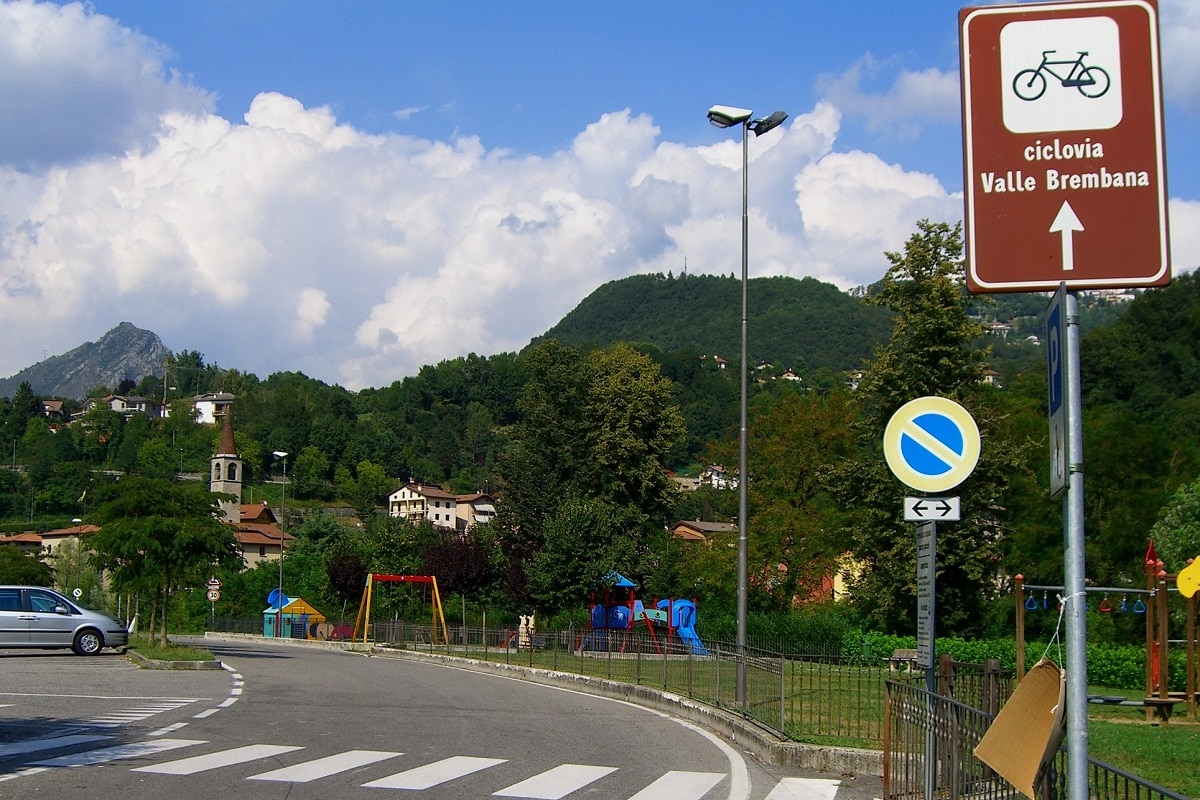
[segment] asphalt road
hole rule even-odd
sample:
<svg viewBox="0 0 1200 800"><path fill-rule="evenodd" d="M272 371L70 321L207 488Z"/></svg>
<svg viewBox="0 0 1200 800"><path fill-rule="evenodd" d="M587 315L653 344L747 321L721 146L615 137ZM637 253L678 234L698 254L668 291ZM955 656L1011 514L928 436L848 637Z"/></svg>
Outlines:
<svg viewBox="0 0 1200 800"><path fill-rule="evenodd" d="M114 652L86 659L63 652L0 651L0 798L129 798L377 798L400 795L425 800L499 797L634 800L865 800L880 796L879 779L808 773L767 767L704 729L638 706L504 677L407 660L250 642L210 644L226 667L215 671L144 671Z"/></svg>

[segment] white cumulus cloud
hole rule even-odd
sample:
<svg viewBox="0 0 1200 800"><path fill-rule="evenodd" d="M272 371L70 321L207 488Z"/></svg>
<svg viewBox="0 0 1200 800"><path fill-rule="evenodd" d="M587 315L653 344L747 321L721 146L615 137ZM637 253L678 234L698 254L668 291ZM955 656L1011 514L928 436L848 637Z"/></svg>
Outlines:
<svg viewBox="0 0 1200 800"><path fill-rule="evenodd" d="M351 387L382 386L445 358L517 350L548 329L602 283L637 273L683 271L729 275L740 270L741 144L737 131L717 132L708 145L664 141L652 117L619 108L599 115L560 151L539 157L491 148L472 136L439 141L392 134L368 134L338 120L334 112L272 91L259 94L238 121L213 114L207 95L166 71L159 47L79 5L0 4L0 87L40 81L40 98L0 96L0 104L19 102L28 130L51 130L75 101L80 74L124 100L91 134L81 124L71 138L43 147L13 127L0 131L0 314L11 333L0 356L0 375L12 374L49 353L61 353L125 320L154 331L173 349L197 349L211 362L260 374L290 369ZM750 274L814 276L846 288L878 280L886 267L883 251L900 248L920 217L956 221L962 204L933 178L861 151L838 151L843 111L824 101L750 144ZM11 55L42 33L56 43L37 59ZM938 75L913 74L912 81L944 93ZM918 95L920 88L900 88L892 95Z"/></svg>
<svg viewBox="0 0 1200 800"><path fill-rule="evenodd" d="M0 130L0 162L30 167L102 155L118 155L148 139L158 126L162 114L172 110L202 111L212 108L214 98L167 68L170 54L165 47L76 2L61 6L47 3L17 2L0 4Z"/></svg>

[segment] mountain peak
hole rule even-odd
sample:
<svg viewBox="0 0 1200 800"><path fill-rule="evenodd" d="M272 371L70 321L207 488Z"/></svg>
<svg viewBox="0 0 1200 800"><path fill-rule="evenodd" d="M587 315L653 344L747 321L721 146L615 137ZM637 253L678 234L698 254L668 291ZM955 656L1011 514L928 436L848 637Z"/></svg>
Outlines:
<svg viewBox="0 0 1200 800"><path fill-rule="evenodd" d="M82 400L90 390L101 384L114 388L124 380L139 381L147 375L162 375L165 359L170 353L156 333L141 329L129 322L123 321L94 342L88 342L62 355L52 356L0 381L0 396L11 397L22 382L28 382L36 395L70 398Z"/></svg>

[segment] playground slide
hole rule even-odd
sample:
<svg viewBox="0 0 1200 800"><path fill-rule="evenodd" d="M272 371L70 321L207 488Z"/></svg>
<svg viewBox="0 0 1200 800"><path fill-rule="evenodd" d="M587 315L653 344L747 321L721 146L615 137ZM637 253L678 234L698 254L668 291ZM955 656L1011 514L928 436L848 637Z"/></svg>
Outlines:
<svg viewBox="0 0 1200 800"><path fill-rule="evenodd" d="M689 647L693 655L702 656L710 655L693 628L688 627L686 628L677 628L675 632L681 640L685 642Z"/></svg>
<svg viewBox="0 0 1200 800"><path fill-rule="evenodd" d="M690 649L693 655L707 656L708 652L694 629L696 614L696 606L692 600L675 600L671 608L672 616L676 626L675 631L678 636Z"/></svg>

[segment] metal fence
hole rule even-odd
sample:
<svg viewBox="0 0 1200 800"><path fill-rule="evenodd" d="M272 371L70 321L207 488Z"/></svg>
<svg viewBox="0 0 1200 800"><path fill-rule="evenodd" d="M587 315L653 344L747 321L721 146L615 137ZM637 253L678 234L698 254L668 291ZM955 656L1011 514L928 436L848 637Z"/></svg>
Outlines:
<svg viewBox="0 0 1200 800"><path fill-rule="evenodd" d="M519 628L453 627L447 644L432 625L397 622L374 622L369 639L377 643L568 672L654 687L746 716L770 730L793 740L834 743L878 749L882 742L884 714L884 679L889 674L886 662L845 664L837 647L785 654L755 647L746 647L746 707L736 703L737 646L724 641L688 642L661 631L565 629L537 630L523 639Z"/></svg>
<svg viewBox="0 0 1200 800"><path fill-rule="evenodd" d="M932 693L915 683L887 680L887 722L884 749L884 793L888 800L934 797L946 800L1005 800L1023 798L1023 794L974 755L974 748L979 743L995 715L940 693ZM1098 760L1089 758L1088 796L1094 800L1189 800L1186 796L1176 793ZM1060 749L1039 795L1047 800L1067 798L1067 758L1065 749Z"/></svg>

